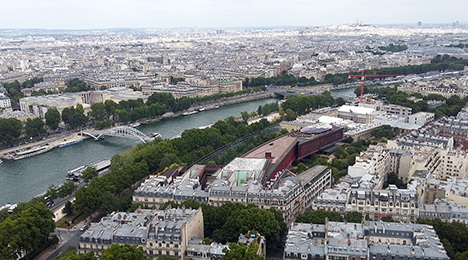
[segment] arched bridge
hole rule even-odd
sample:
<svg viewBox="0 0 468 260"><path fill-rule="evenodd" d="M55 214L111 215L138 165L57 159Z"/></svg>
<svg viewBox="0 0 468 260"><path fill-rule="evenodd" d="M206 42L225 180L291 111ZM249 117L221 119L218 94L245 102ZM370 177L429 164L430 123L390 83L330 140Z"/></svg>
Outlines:
<svg viewBox="0 0 468 260"><path fill-rule="evenodd" d="M145 143L153 140L155 138L152 138L135 128L127 126L119 126L117 127L116 127L104 130L104 131L92 133L88 132L82 132L82 134L87 135L97 140L104 136L110 136L121 137L140 140L141 141Z"/></svg>

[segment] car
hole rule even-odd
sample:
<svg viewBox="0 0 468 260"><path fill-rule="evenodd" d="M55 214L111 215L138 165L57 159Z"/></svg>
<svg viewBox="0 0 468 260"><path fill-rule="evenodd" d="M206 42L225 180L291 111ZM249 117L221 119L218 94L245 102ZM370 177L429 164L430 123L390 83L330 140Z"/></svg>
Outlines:
<svg viewBox="0 0 468 260"><path fill-rule="evenodd" d="M87 225L83 225L80 229L80 231L84 231L88 229L89 228L89 224L85 224Z"/></svg>

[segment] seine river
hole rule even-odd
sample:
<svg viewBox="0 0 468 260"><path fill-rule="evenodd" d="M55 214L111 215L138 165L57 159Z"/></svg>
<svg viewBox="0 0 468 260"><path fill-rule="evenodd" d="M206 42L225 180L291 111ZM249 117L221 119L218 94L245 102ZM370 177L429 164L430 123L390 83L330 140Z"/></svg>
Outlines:
<svg viewBox="0 0 468 260"><path fill-rule="evenodd" d="M56 148L51 151L37 156L16 161L4 161L0 166L0 206L9 203L14 203L28 201L33 197L44 192L50 184L59 184L65 181L66 172L83 165L88 165L105 158L109 158L128 149L137 144L137 140L113 137L106 137L106 139L98 142L90 139L75 145L63 148ZM261 100L221 107L217 109L202 112L188 116L182 116L169 120L165 120L149 125L143 125L137 128L147 134L157 132L161 134L163 138L171 138L179 134L184 130L212 124L219 120L232 116L239 117L241 112L245 111L252 112L257 110L258 106L277 101L278 99L271 98Z"/></svg>
<svg viewBox="0 0 468 260"><path fill-rule="evenodd" d="M86 140L79 144L63 148L56 148L49 152L33 157L17 161L4 161L0 166L0 206L9 203L15 203L28 201L33 197L44 192L50 184L59 184L65 181L66 172L83 165L88 165L105 158L111 158L114 154L122 152L137 144L135 140L115 137L108 137L103 141ZM278 99L271 98L233 105L221 107L219 109L202 112L188 116L182 116L169 120L165 120L149 125L143 125L137 128L147 134L157 132L161 134L163 138L171 138L179 134L184 130L212 124L219 120L232 116L239 117L241 112L245 111L252 112L257 110L258 106L277 101ZM353 89L343 89L334 91L342 95L348 96L352 95Z"/></svg>

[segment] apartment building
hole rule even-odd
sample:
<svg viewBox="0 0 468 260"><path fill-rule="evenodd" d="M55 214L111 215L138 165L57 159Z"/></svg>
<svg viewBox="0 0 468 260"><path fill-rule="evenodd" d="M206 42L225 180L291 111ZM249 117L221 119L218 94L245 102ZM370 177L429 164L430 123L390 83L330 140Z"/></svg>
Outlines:
<svg viewBox="0 0 468 260"><path fill-rule="evenodd" d="M468 225L468 207L460 205L448 199L437 199L431 204L422 204L420 208L419 215L420 218L439 219L445 222L459 222L464 223Z"/></svg>
<svg viewBox="0 0 468 260"><path fill-rule="evenodd" d="M383 146L377 145L371 145L365 152L361 152L360 156L356 156L355 164L351 166L348 166L348 174L352 177L361 177L365 175L369 175L374 176L373 178L375 182L375 188L379 189L382 187L387 175L389 167L390 157L389 153Z"/></svg>
<svg viewBox="0 0 468 260"><path fill-rule="evenodd" d="M378 220L384 217L389 216L397 221L408 222L415 222L419 213L419 206L418 197L416 191L413 191L401 189L395 189L385 190L374 190L352 189L349 191L347 204L346 205L346 212L351 212L356 211L364 215L373 220Z"/></svg>
<svg viewBox="0 0 468 260"><path fill-rule="evenodd" d="M0 93L0 112L11 112L12 110L11 104L11 100L6 96L2 93Z"/></svg>
<svg viewBox="0 0 468 260"><path fill-rule="evenodd" d="M261 177L268 168L270 159L237 158L213 175L214 181L208 184L206 189L202 189L198 177L192 178L178 177L171 183L165 185L161 177L150 177L135 190L133 197L133 202L158 207L170 200L179 201L190 199L216 206L220 206L228 202L245 204L245 205L253 203L261 208L274 208L282 212L286 223L291 223L296 216L312 206L312 201L325 189L331 186L332 177L330 169L326 166L318 165L300 174L296 175L288 171L284 171L279 174L274 186L268 189L261 185L260 181Z"/></svg>
<svg viewBox="0 0 468 260"><path fill-rule="evenodd" d="M379 220L383 217L389 216L398 221L407 222L413 222L417 219L419 211L419 202L416 190L398 189L393 184L388 190L370 189L359 188L357 184L350 185L343 182L333 188L327 189L316 198L312 204L312 209L317 210L321 209L326 211L339 212L342 216L347 212L358 212L372 220Z"/></svg>
<svg viewBox="0 0 468 260"><path fill-rule="evenodd" d="M143 249L148 256L154 259L161 256L166 255L182 259L185 253L189 240L194 237L203 237L203 216L201 208L193 210L183 208L175 209L168 208L165 210L152 210L138 209L133 213L119 212L115 212L101 219L100 223L93 223L90 228L83 233L80 237L79 246L79 253L93 252L99 256L113 243L137 245Z"/></svg>
<svg viewBox="0 0 468 260"><path fill-rule="evenodd" d="M363 223L329 222L328 221L324 224L293 223L288 232L283 258L286 260L305 259L330 260L357 260L374 259L378 260L391 259L401 260L408 259L435 259L448 260L449 258L435 231L432 226L416 224L408 224L377 222L372 221Z"/></svg>
<svg viewBox="0 0 468 260"><path fill-rule="evenodd" d="M394 172L397 175L399 179L406 183L411 179L411 174L412 159L411 161L412 157L411 151L407 150L397 149L391 149L388 151L389 155L388 173Z"/></svg>

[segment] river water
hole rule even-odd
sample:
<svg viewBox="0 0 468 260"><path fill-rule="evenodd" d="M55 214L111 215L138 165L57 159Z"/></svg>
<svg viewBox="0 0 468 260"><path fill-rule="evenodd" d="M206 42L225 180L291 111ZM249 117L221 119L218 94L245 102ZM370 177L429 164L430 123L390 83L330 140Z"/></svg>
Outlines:
<svg viewBox="0 0 468 260"><path fill-rule="evenodd" d="M50 184L59 184L65 181L66 172L83 165L89 165L99 160L112 157L115 153L120 153L128 149L137 144L137 140L113 137L106 137L106 139L98 142L90 139L75 145L63 148L56 148L49 152L36 156L16 161L4 161L0 166L0 206L9 203L15 203L28 201L33 197L45 191ZM149 125L143 125L137 128L147 134L157 132L161 134L163 138L171 138L179 134L184 130L212 124L219 120L232 116L239 117L241 112L245 111L252 112L257 110L258 106L277 101L278 99L271 98L261 100L221 107L217 109L202 112L188 116L181 116L177 118L162 121Z"/></svg>

